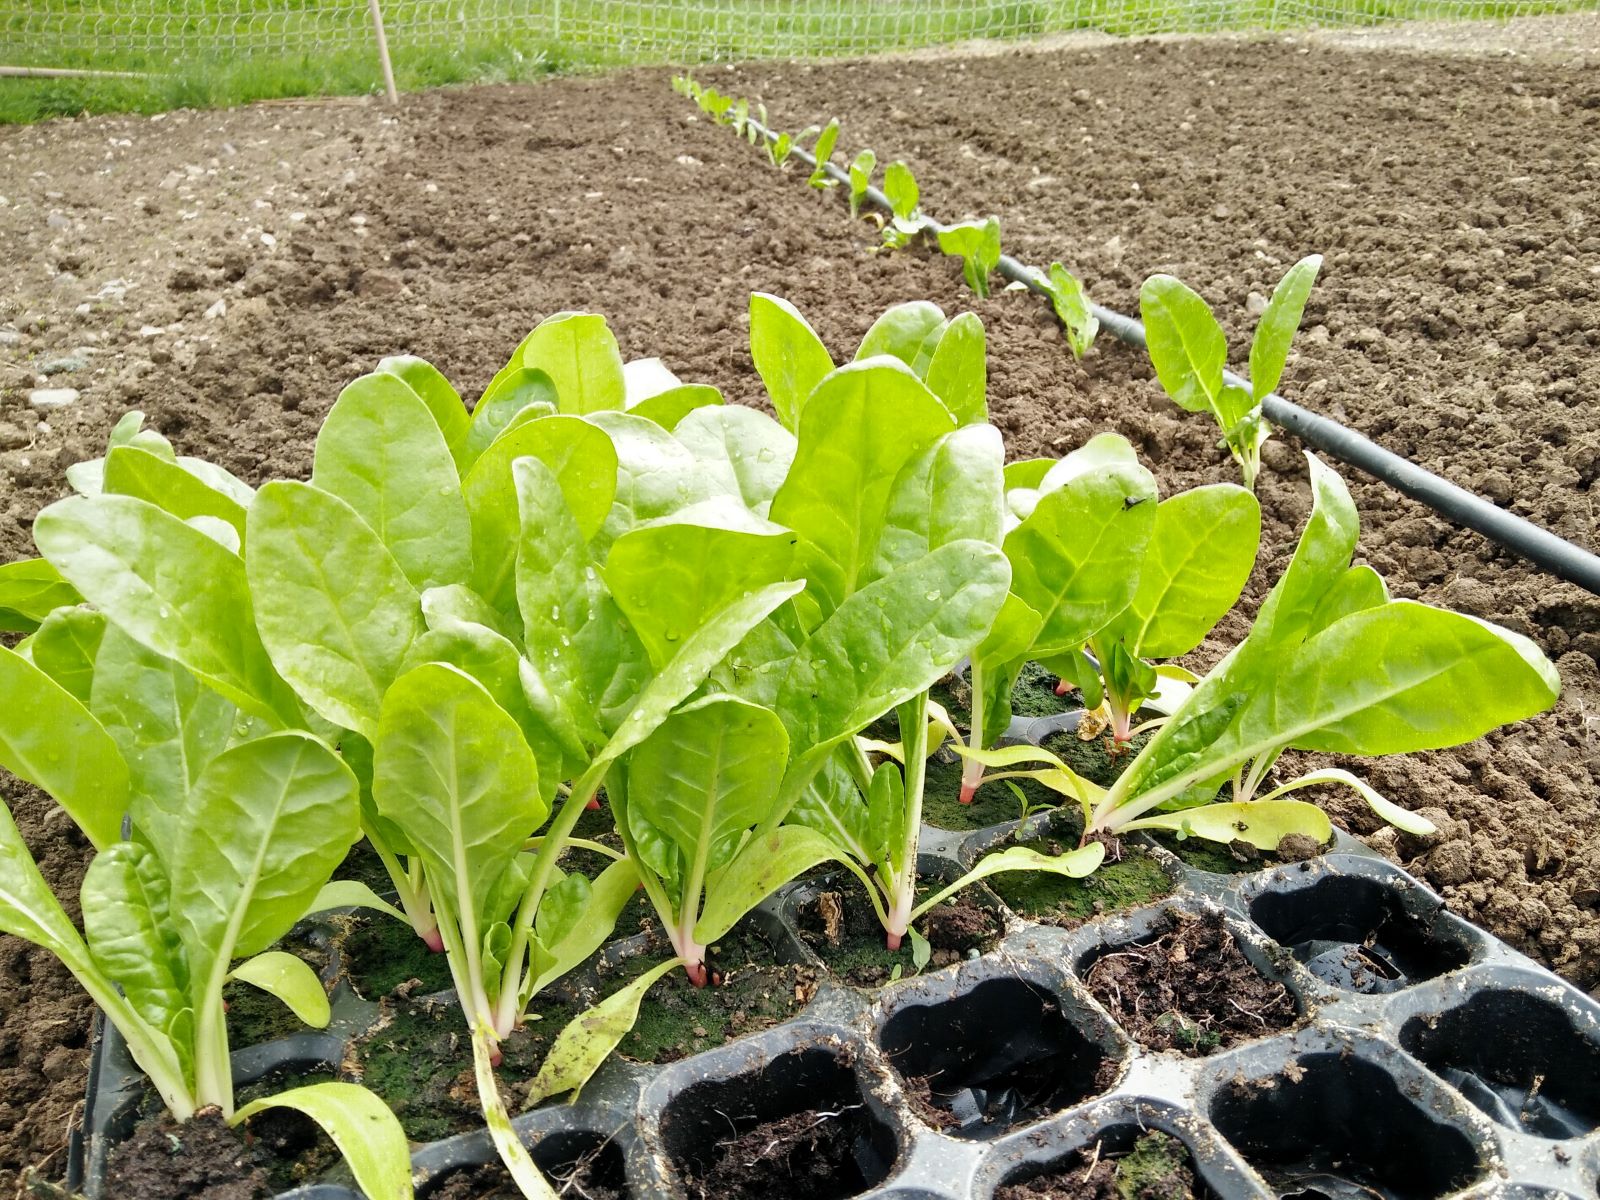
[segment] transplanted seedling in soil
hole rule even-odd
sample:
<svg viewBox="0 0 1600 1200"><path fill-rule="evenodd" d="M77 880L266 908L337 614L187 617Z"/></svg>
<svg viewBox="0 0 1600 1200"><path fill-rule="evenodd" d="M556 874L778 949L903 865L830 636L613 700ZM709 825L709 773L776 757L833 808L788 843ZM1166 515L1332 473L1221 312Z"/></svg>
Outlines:
<svg viewBox="0 0 1600 1200"><path fill-rule="evenodd" d="M1227 447L1240 466L1245 487L1253 490L1259 470L1261 448L1271 435L1271 428L1262 414L1262 400L1275 389L1281 377L1291 342L1323 258L1314 254L1293 265L1277 286L1258 324L1251 347L1249 390L1227 383L1224 378L1227 356L1226 336L1202 298L1178 280L1168 275L1154 275L1141 287L1140 306L1149 354L1163 389L1181 407L1194 412L1210 411L1216 420Z"/></svg>

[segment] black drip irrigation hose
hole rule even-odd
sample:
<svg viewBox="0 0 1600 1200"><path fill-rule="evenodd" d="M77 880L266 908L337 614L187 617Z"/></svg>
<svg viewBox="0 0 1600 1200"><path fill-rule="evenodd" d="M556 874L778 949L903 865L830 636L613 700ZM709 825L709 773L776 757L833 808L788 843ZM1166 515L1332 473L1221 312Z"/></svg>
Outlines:
<svg viewBox="0 0 1600 1200"><path fill-rule="evenodd" d="M1554 575L1600 596L1600 557L1382 447L1356 431L1292 403L1274 392L1261 401L1264 417L1315 448L1382 481L1451 522L1474 531ZM1142 349L1147 345L1142 322L1094 303L1090 310L1104 328L1120 340ZM1048 299L1050 293L1040 272L1003 253L995 269L1002 277ZM867 201L887 213L894 211L884 192L869 185L864 194ZM827 176L848 187L849 173L830 162L822 167ZM778 134L751 117L746 123L768 142L776 142ZM790 154L815 169L816 156L795 146ZM1225 381L1248 390L1248 382L1228 370ZM923 214L928 228L936 234L949 227Z"/></svg>

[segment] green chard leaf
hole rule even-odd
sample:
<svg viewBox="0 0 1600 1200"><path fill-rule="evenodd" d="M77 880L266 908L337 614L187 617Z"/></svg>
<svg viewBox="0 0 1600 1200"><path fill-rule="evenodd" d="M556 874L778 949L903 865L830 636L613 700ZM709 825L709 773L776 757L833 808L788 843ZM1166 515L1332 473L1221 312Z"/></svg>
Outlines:
<svg viewBox="0 0 1600 1200"><path fill-rule="evenodd" d="M371 738L376 731L379 706L412 642L424 631L419 595L377 533L344 501L310 484L277 480L262 487L250 511L246 561L251 591L257 600L256 621L276 667L309 707L331 722Z"/></svg>
<svg viewBox="0 0 1600 1200"><path fill-rule="evenodd" d="M348 503L375 532L416 589L468 581L472 568L470 528L456 466L445 438L426 405L400 377L382 372L361 377L344 389L327 416L316 440L312 484Z"/></svg>
<svg viewBox="0 0 1600 1200"><path fill-rule="evenodd" d="M904 365L879 357L840 368L819 385L805 409L794 466L773 501L770 517L801 536L794 574L806 577L808 591L826 617L859 585L870 568L893 482L906 461L955 426L947 410Z"/></svg>
<svg viewBox="0 0 1600 1200"><path fill-rule="evenodd" d="M1250 352L1250 379L1253 394L1259 401L1274 391L1281 377L1293 337L1299 326L1306 302L1322 263L1321 255L1311 255L1297 262L1279 282L1256 329Z"/></svg>
<svg viewBox="0 0 1600 1200"><path fill-rule="evenodd" d="M560 413L578 415L625 408L626 388L623 364L616 340L603 316L578 312L563 312L547 318L531 332L520 348L521 365L545 372L554 383Z"/></svg>
<svg viewBox="0 0 1600 1200"><path fill-rule="evenodd" d="M1180 281L1168 275L1155 275L1146 280L1140 292L1140 309L1145 328L1148 351L1163 389L1174 402L1188 411L1201 412L1211 410L1222 390L1227 351L1225 336L1204 300Z"/></svg>
<svg viewBox="0 0 1600 1200"><path fill-rule="evenodd" d="M832 357L805 318L787 301L772 295L752 292L749 311L751 356L779 420L790 430L797 429L802 408L815 386L835 368Z"/></svg>
<svg viewBox="0 0 1600 1200"><path fill-rule="evenodd" d="M397 376L423 401L448 446L459 474L464 475L468 465L466 451L469 422L468 414L460 395L440 371L424 359L408 355L386 357L378 363L377 372Z"/></svg>
<svg viewBox="0 0 1600 1200"><path fill-rule="evenodd" d="M279 723L298 720L291 697L274 670L258 633L244 562L210 537L145 501L126 496L102 495L93 498L73 497L47 507L36 520L34 535L43 552L81 594L124 632L154 652L175 659L248 712Z"/></svg>

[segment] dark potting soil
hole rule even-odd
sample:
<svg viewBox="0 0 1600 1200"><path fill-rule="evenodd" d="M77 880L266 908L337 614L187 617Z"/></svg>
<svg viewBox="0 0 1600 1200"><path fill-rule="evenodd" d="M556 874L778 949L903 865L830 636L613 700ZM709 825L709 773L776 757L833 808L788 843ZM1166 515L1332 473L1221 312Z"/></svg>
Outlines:
<svg viewBox="0 0 1600 1200"><path fill-rule="evenodd" d="M1020 1182L1004 1184L994 1192L994 1200L1192 1200L1205 1193L1195 1174L1189 1150L1179 1139L1156 1129L1139 1136L1130 1149L1117 1153L1098 1141L1086 1151L1076 1152L1068 1163L1048 1172Z"/></svg>
<svg viewBox="0 0 1600 1200"><path fill-rule="evenodd" d="M421 999L385 998L377 1025L354 1041L346 1060L349 1078L366 1085L390 1105L413 1141L430 1141L481 1128L482 1121L469 1034L460 1008L454 1003ZM554 1038L579 1011L576 1007L535 998L526 1024L501 1043L502 1061L497 1073L508 1106L514 1113L522 1108L517 1088L535 1077Z"/></svg>
<svg viewBox="0 0 1600 1200"><path fill-rule="evenodd" d="M447 957L444 953L432 951L409 925L381 913L359 910L341 919L347 929L341 940L341 967L355 991L365 999L376 1000L400 992L409 996L423 996L447 990L454 986Z"/></svg>
<svg viewBox="0 0 1600 1200"><path fill-rule="evenodd" d="M1265 978L1248 962L1218 914L1193 915L1173 913L1153 936L1109 950L1095 959L1084 976L1089 989L1121 1025L1145 1047L1198 1057L1288 1028L1300 1019L1294 997L1281 985Z"/></svg>
<svg viewBox="0 0 1600 1200"><path fill-rule="evenodd" d="M1174 885L1156 857L1132 841L1124 840L1089 877L1078 879L1042 871L1006 871L988 877L986 882L1014 912L1031 920L1070 928L1097 917L1146 904L1170 894ZM1045 837L1017 843L1053 857L1073 848L1074 840Z"/></svg>
<svg viewBox="0 0 1600 1200"><path fill-rule="evenodd" d="M268 1170L274 1156L267 1145L249 1141L225 1123L218 1112L211 1109L180 1125L164 1115L141 1122L130 1136L112 1151L108 1165L106 1195L121 1197L160 1197L164 1200L266 1200L276 1192Z"/></svg>
<svg viewBox="0 0 1600 1200"><path fill-rule="evenodd" d="M136 406L184 452L216 460L250 482L308 475L315 429L342 387L386 354L412 351L437 363L471 400L538 318L568 308L608 313L626 356L660 355L685 379L717 383L732 402L761 404L759 382L738 338L752 289L794 301L840 358L889 303L918 298L981 314L989 334L989 406L1013 457L1064 453L1106 427L1129 435L1168 493L1237 476L1209 424L1161 397L1144 357L1104 338L1079 365L1047 312L1022 296L972 300L953 265L924 250L868 256L875 231L688 109L656 71L525 87L454 89L408 97L403 107L257 105L221 112L97 118L0 131L18 185L0 211L0 241L15 249L0 288L0 317L20 334L0 359L22 381L45 359L89 347L89 366L53 377L82 396L40 423L15 388L0 419L0 560L29 555L32 517L66 492L64 467L99 454L116 417ZM1592 237L1568 217L1600 207L1590 156L1600 111L1582 106L1592 66L1565 65L1531 44L1513 58L1346 49L1305 40L1199 39L957 59L745 68L718 86L764 99L781 120L842 115L842 150L907 156L939 216L998 212L1010 251L1044 265L1057 256L1085 278L1095 298L1130 310L1147 273L1172 269L1216 303L1238 358L1253 320L1246 306L1304 252L1329 253L1284 385L1289 395L1580 541L1590 537L1598 439L1573 401L1598 389ZM1600 985L1600 602L1444 525L1416 504L1349 473L1363 525L1360 557L1385 572L1395 593L1459 607L1529 634L1559 662L1565 696L1554 712L1459 749L1352 765L1387 797L1425 811L1441 832L1417 839L1381 828L1359 800L1302 793L1443 892L1451 907L1592 990ZM26 1163L59 1174L72 1111L82 1102L90 1003L50 955L0 935L0 1195ZM1204 669L1233 641L1287 559L1309 503L1297 444L1282 436L1265 450L1263 552L1240 609L1186 665ZM41 792L6 779L3 792L46 877L74 916L88 847ZM122 299L95 298L112 279L130 285ZM1329 760L1294 755L1285 770Z"/></svg>
<svg viewBox="0 0 1600 1200"><path fill-rule="evenodd" d="M854 876L830 877L825 889L797 910L796 918L803 939L834 976L852 985L872 988L916 973L911 937L903 938L900 950L891 952L886 948L884 931L860 882ZM936 969L985 952L997 944L1004 931L1004 919L980 885L956 893L914 923L930 945L930 960L925 969ZM919 903L944 885L936 880L918 880L916 895Z"/></svg>
<svg viewBox="0 0 1600 1200"><path fill-rule="evenodd" d="M718 1144L709 1164L691 1166L686 1175L687 1192L693 1200L725 1200L730 1197L762 1197L768 1200L842 1200L870 1186L856 1163L856 1143L867 1134L868 1121L863 1106L857 1105L841 1111L805 1110L755 1127Z"/></svg>
<svg viewBox="0 0 1600 1200"><path fill-rule="evenodd" d="M552 1168L541 1164L541 1168L559 1196L567 1200L626 1200L629 1196L619 1154L608 1154L609 1145L601 1144L572 1163ZM455 1170L429 1192L429 1200L523 1200L523 1195L501 1163L497 1161Z"/></svg>
<svg viewBox="0 0 1600 1200"><path fill-rule="evenodd" d="M695 987L681 969L675 969L652 985L640 1005L638 1021L618 1046L620 1054L640 1062L668 1063L714 1047L732 1039L770 1027L798 1014L815 993L818 971L808 964L778 964L771 944L746 923L709 948L707 963L710 981L706 987ZM660 947L601 972L602 991L609 994L672 955L670 948Z"/></svg>

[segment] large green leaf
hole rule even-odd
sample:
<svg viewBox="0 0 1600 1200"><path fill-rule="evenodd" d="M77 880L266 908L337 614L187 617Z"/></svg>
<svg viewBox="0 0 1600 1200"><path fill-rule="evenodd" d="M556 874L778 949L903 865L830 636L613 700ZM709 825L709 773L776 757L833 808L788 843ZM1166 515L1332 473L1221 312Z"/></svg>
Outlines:
<svg viewBox="0 0 1600 1200"><path fill-rule="evenodd" d="M633 753L629 761L629 820L640 815L673 842L681 855L688 879L697 884L731 858L744 834L767 815L775 799L787 757L788 740L781 722L772 711L731 697L710 696L684 708L667 718Z"/></svg>
<svg viewBox="0 0 1600 1200"><path fill-rule="evenodd" d="M1041 496L1031 514L1005 537L1005 552L1013 567L1012 591L1043 619L1033 650L1041 656L1079 647L1128 605L1138 584L1138 566L1156 520L1156 486L1148 471L1134 463L1110 463L1098 469L1085 471Z"/></svg>
<svg viewBox="0 0 1600 1200"><path fill-rule="evenodd" d="M1270 737L1295 748L1361 755L1391 754L1446 747L1470 741L1499 726L1531 716L1555 704L1561 685L1556 670L1529 639L1475 618L1401 600L1345 616L1308 640L1282 665L1277 684L1249 705L1240 724L1242 738Z"/></svg>
<svg viewBox="0 0 1600 1200"><path fill-rule="evenodd" d="M596 425L574 417L550 416L517 427L495 441L475 463L462 486L471 520L474 568L473 589L503 612L513 610L515 556L506 552L518 536L520 521L511 464L520 457L535 457L545 464L554 474L584 540L591 539L599 532L614 501L617 477L617 455L609 437Z"/></svg>
<svg viewBox="0 0 1600 1200"><path fill-rule="evenodd" d="M926 384L963 426L987 421L986 384L986 337L981 319L975 313L962 313L948 322L941 335L927 369Z"/></svg>
<svg viewBox="0 0 1600 1200"><path fill-rule="evenodd" d="M692 454L703 471L712 478L714 492L735 497L760 516L767 516L772 502L792 466L798 448L793 434L764 414L741 406L696 408L675 426L674 435Z"/></svg>
<svg viewBox="0 0 1600 1200"><path fill-rule="evenodd" d="M1252 493L1236 484L1215 484L1186 491L1161 502L1139 572L1137 589L1128 609L1115 624L1129 652L1142 658L1173 658L1192 651L1237 599L1253 568L1260 536L1260 507Z"/></svg>
<svg viewBox="0 0 1600 1200"><path fill-rule="evenodd" d="M229 523L243 538L245 531L245 505L232 496L210 486L192 472L175 462L131 445L112 448L105 458L103 484L105 492L143 499L184 520L199 516L215 517Z"/></svg>
<svg viewBox="0 0 1600 1200"><path fill-rule="evenodd" d="M357 1084L325 1081L258 1098L238 1110L233 1123L240 1123L259 1112L273 1108L291 1108L309 1117L328 1133L344 1157L363 1193L371 1200L409 1200L413 1195L410 1149L406 1134L393 1112L379 1097Z"/></svg>
<svg viewBox="0 0 1600 1200"><path fill-rule="evenodd" d="M1221 394L1227 353L1226 337L1203 299L1176 278L1160 274L1149 277L1141 287L1140 308L1150 357L1165 392L1181 407L1194 412L1208 411Z"/></svg>
<svg viewBox="0 0 1600 1200"><path fill-rule="evenodd" d="M872 583L851 596L799 648L778 692L778 709L797 753L825 755L831 747L899 704L931 686L977 645L998 615L1006 596L1011 570L1004 556L991 545L970 540L950 543Z"/></svg>
<svg viewBox="0 0 1600 1200"><path fill-rule="evenodd" d="M22 656L0 646L0 701L9 715L0 728L0 765L16 776L49 792L97 848L103 849L118 840L128 797L128 771L115 741L77 698Z"/></svg>
<svg viewBox="0 0 1600 1200"><path fill-rule="evenodd" d="M358 378L343 390L327 416L316 440L312 484L348 503L377 534L416 589L467 581L473 565L469 520L454 459L443 434L420 397L398 376L380 372Z"/></svg>
<svg viewBox="0 0 1600 1200"><path fill-rule="evenodd" d="M588 549L554 474L540 459L529 457L513 461L512 468L521 521L521 532L515 548L516 594L524 625L525 654L534 673L528 680L539 685L528 690L530 702L555 731L575 730L581 743L592 744L602 739L591 698L586 694L580 637L591 618L595 591L601 586L594 573Z"/></svg>
<svg viewBox="0 0 1600 1200"><path fill-rule="evenodd" d="M617 538L638 525L665 516L716 494L715 481L703 471L693 454L670 433L654 422L629 413L600 412L587 418L610 437L616 452L617 463L615 497L600 534L593 540L601 553Z"/></svg>
<svg viewBox="0 0 1600 1200"><path fill-rule="evenodd" d="M600 771L649 736L670 713L696 690L709 674L744 638L774 610L802 590L800 582L777 582L731 602L690 635L670 662L639 691L625 718L591 765L590 772Z"/></svg>
<svg viewBox="0 0 1600 1200"><path fill-rule="evenodd" d="M563 764L575 762L582 755L582 744L575 729L553 729L548 722L549 712L541 716L530 703L523 685L524 661L511 641L485 625L457 620L423 634L411 647L401 672L429 662L449 664L475 679L519 726L539 766L540 793L547 804L553 801L557 786L567 775Z"/></svg>
<svg viewBox="0 0 1600 1200"><path fill-rule="evenodd" d="M380 814L401 829L423 860L431 888L449 898L467 942L480 941L489 924L507 915L485 911L492 890L550 810L539 794L537 765L515 721L468 675L444 664L427 664L401 675L386 695L375 748L374 799Z"/></svg>
<svg viewBox="0 0 1600 1200"><path fill-rule="evenodd" d="M825 617L859 586L872 561L891 489L904 463L954 427L954 420L939 400L902 364L882 358L853 363L836 371L817 387L802 416L797 455L788 476L772 503L771 518L802 536L794 573L807 579L807 591Z"/></svg>
<svg viewBox="0 0 1600 1200"><path fill-rule="evenodd" d="M751 295L749 315L751 356L779 419L790 430L797 428L801 411L812 390L835 367L832 357L805 318L787 300L756 291Z"/></svg>
<svg viewBox="0 0 1600 1200"><path fill-rule="evenodd" d="M31 632L52 611L59 607L76 605L83 599L51 563L42 558L18 560L0 565L0 632Z"/></svg>
<svg viewBox="0 0 1600 1200"><path fill-rule="evenodd" d="M936 305L927 301L912 301L893 306L879 317L864 336L855 357L858 362L876 356L887 355L898 359L913 371L919 379L925 378L948 324L943 311Z"/></svg>
<svg viewBox="0 0 1600 1200"><path fill-rule="evenodd" d="M475 407L470 421L463 453L468 469L497 440L528 420L555 414L557 398L554 383L545 371L520 367L496 376Z"/></svg>
<svg viewBox="0 0 1600 1200"><path fill-rule="evenodd" d="M378 362L377 371L398 377L412 389L427 407L446 442L459 473L464 474L467 468L465 448L469 424L468 413L460 396L442 373L424 359L408 355L386 357Z"/></svg>
<svg viewBox="0 0 1600 1200"><path fill-rule="evenodd" d="M1299 326L1304 307L1322 262L1321 255L1311 255L1297 262L1279 282L1255 331L1250 353L1250 379L1253 395L1258 403L1276 388L1280 379L1292 339Z"/></svg>
<svg viewBox="0 0 1600 1200"><path fill-rule="evenodd" d="M45 508L35 522L34 535L43 552L81 594L127 634L157 653L175 659L246 710L277 722L293 716L284 711L287 698L259 637L242 559L200 531L145 501L125 496L103 495L92 498L72 497Z"/></svg>
<svg viewBox="0 0 1600 1200"><path fill-rule="evenodd" d="M540 322L524 342L520 352L523 367L545 371L555 385L560 412L577 415L624 408L626 391L623 365L615 338L602 315L565 311Z"/></svg>
<svg viewBox="0 0 1600 1200"><path fill-rule="evenodd" d="M140 645L114 626L108 627L99 649L88 707L120 749L129 772L129 809L136 829L157 849L174 846L185 801L204 767L226 748L235 723L236 707L220 694L202 685L187 668Z"/></svg>
<svg viewBox="0 0 1600 1200"><path fill-rule="evenodd" d="M51 951L75 972L91 965L89 951L50 887L45 881L14 822L8 805L0 802L0 932L14 935Z"/></svg>
<svg viewBox="0 0 1600 1200"><path fill-rule="evenodd" d="M950 542L967 538L999 544L1002 524L1004 447L999 431L986 423L969 425L945 435L904 465L889 495L872 568L864 578L877 578Z"/></svg>
<svg viewBox="0 0 1600 1200"><path fill-rule="evenodd" d="M373 737L382 698L412 642L424 630L419 596L394 557L370 526L344 501L310 484L277 480L262 487L250 511L246 562L251 590L256 600L256 624L279 672L312 709L335 724Z"/></svg>
<svg viewBox="0 0 1600 1200"><path fill-rule="evenodd" d="M614 542L603 573L615 600L644 643L657 668L671 658L683 638L736 597L785 578L794 556L795 534L758 517L733 500L706 501L663 520L641 525Z"/></svg>
<svg viewBox="0 0 1600 1200"><path fill-rule="evenodd" d="M171 886L157 853L136 842L118 842L109 846L90 863L80 892L86 939L95 963L105 976L119 985L131 1006L153 1029L167 1030L179 1013L189 1006L187 965L170 905Z"/></svg>
<svg viewBox="0 0 1600 1200"><path fill-rule="evenodd" d="M299 732L282 732L233 746L208 764L193 789L176 845L165 858L171 885L171 911L188 960L193 1005L202 1028L199 1045L210 1044L203 1027L220 1019L220 990L232 960L265 951L299 920L360 834L357 778L323 742Z"/></svg>
<svg viewBox="0 0 1600 1200"><path fill-rule="evenodd" d="M88 704L99 649L108 625L104 614L83 606L58 608L47 615L28 642L27 651L31 661L82 703Z"/></svg>

